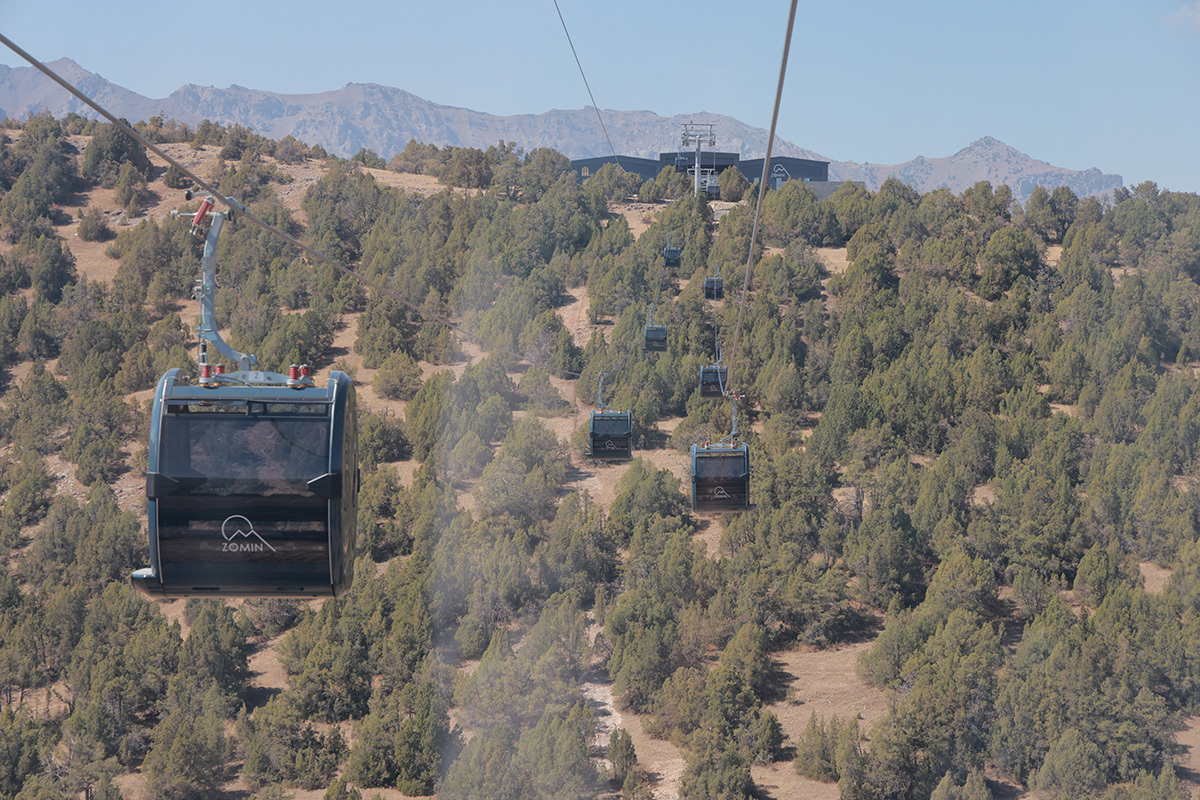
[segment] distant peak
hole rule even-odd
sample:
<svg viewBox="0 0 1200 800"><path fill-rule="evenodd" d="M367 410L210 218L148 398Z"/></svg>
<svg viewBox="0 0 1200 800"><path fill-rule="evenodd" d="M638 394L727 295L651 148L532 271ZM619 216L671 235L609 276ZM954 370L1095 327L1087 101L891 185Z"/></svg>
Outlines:
<svg viewBox="0 0 1200 800"><path fill-rule="evenodd" d="M1015 154L1019 152L1010 146L990 136L985 136L976 140L958 152L956 155L977 155L983 153L1011 153Z"/></svg>
<svg viewBox="0 0 1200 800"><path fill-rule="evenodd" d="M51 62L47 62L47 66L61 75L68 77L94 74L81 66L71 58L64 57Z"/></svg>

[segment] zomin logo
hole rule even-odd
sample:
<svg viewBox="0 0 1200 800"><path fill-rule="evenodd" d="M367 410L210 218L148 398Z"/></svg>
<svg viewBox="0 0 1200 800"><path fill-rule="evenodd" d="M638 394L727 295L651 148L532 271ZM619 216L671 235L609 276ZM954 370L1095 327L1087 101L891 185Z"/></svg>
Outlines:
<svg viewBox="0 0 1200 800"><path fill-rule="evenodd" d="M246 517L239 515L232 515L223 522L221 534L224 539L222 551L231 552L262 552L265 547L275 553L275 548L268 543L254 530L253 525ZM247 529L243 531L242 524Z"/></svg>

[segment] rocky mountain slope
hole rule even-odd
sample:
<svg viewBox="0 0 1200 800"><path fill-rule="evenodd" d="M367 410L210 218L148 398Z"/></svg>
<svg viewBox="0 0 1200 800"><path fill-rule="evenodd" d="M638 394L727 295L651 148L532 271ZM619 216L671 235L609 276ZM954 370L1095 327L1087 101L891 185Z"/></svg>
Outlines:
<svg viewBox="0 0 1200 800"><path fill-rule="evenodd" d="M931 159L921 156L901 164L892 165L846 162L831 162L830 179L861 181L874 189L889 177L895 177L923 192L944 186L958 194L983 179L995 185L1005 183L1011 186L1015 195L1023 199L1039 184L1047 187L1068 186L1078 195L1100 195L1123 186L1121 175L1106 174L1095 168L1082 171L1067 170L1030 157L1012 147L986 135L951 156Z"/></svg>
<svg viewBox="0 0 1200 800"><path fill-rule="evenodd" d="M234 85L224 89L190 84L161 99L148 98L114 84L64 57L49 66L115 114L135 121L157 115L191 124L205 120L243 125L276 140L288 135L346 157L368 147L386 159L403 149L410 139L432 144L485 148L500 141L514 141L526 149L549 146L573 158L608 154L609 147L596 123L594 109L551 110L540 114L500 116L434 103L397 88L355 83L338 90L309 94L279 94ZM986 136L947 158L920 157L897 165L830 161L830 179L862 181L872 191L893 175L924 193L944 185L957 193L980 180L1009 184L1021 200L1039 183L1050 188L1064 184L1080 195L1101 195L1123 185L1122 177L1093 168L1082 171L1067 170L1033 158ZM644 157L678 149L678 134L683 122L714 123L721 151L739 152L743 158L762 158L767 132L727 116L708 112L663 117L650 111L604 110L605 123L618 153ZM93 111L31 67L0 67L0 116L20 118L44 108L59 117L71 111L93 117ZM831 161L791 142L779 140L775 154Z"/></svg>

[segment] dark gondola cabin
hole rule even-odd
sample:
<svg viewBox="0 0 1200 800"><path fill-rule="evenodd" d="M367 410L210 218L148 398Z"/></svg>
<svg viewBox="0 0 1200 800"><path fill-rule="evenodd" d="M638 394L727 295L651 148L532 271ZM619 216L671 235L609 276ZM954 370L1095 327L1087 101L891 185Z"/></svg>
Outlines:
<svg viewBox="0 0 1200 800"><path fill-rule="evenodd" d="M149 519L150 567L136 571L131 578L134 587L156 598L207 596L288 597L338 596L350 588L355 552L357 471L357 425L353 384L344 373L333 371L326 386L197 385L175 368L160 379L153 403L146 487Z"/></svg>
<svg viewBox="0 0 1200 800"><path fill-rule="evenodd" d="M665 267L679 267L681 264L681 249L674 247L665 247L663 251Z"/></svg>
<svg viewBox="0 0 1200 800"><path fill-rule="evenodd" d="M724 388L727 382L727 367L714 365L701 366L700 381L701 397L720 397L724 395Z"/></svg>
<svg viewBox="0 0 1200 800"><path fill-rule="evenodd" d="M632 458L632 417L631 412L605 410L591 412L590 423L590 433L588 457L597 460L626 460Z"/></svg>
<svg viewBox="0 0 1200 800"><path fill-rule="evenodd" d="M644 327L644 351L663 351L667 350L667 326L649 324Z"/></svg>
<svg viewBox="0 0 1200 800"><path fill-rule="evenodd" d="M692 463L692 509L699 511L715 511L749 509L750 471L748 445L744 442L737 445L725 444L693 445L691 449Z"/></svg>
<svg viewBox="0 0 1200 800"><path fill-rule="evenodd" d="M704 285L705 299L716 300L723 299L724 295L724 286L722 277L706 277Z"/></svg>

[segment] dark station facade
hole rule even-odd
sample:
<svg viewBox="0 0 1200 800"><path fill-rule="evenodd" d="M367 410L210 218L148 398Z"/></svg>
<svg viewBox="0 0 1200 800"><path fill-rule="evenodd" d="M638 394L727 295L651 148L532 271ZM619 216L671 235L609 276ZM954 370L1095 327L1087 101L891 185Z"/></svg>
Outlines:
<svg viewBox="0 0 1200 800"><path fill-rule="evenodd" d="M656 159L612 155L572 160L571 164L580 181L585 180L606 164L617 163L624 171L636 173L643 181L655 179L664 167L688 174L695 166L695 151L690 151L660 153ZM829 182L829 162L785 156L772 157L770 168L770 187L779 188L786 180L800 180L811 184L819 199L824 199L841 186L841 182ZM762 178L764 158L742 160L739 153L731 152L701 151L700 160L701 172L715 176L729 167L735 167L752 183ZM715 189L715 181L709 181L709 186Z"/></svg>

